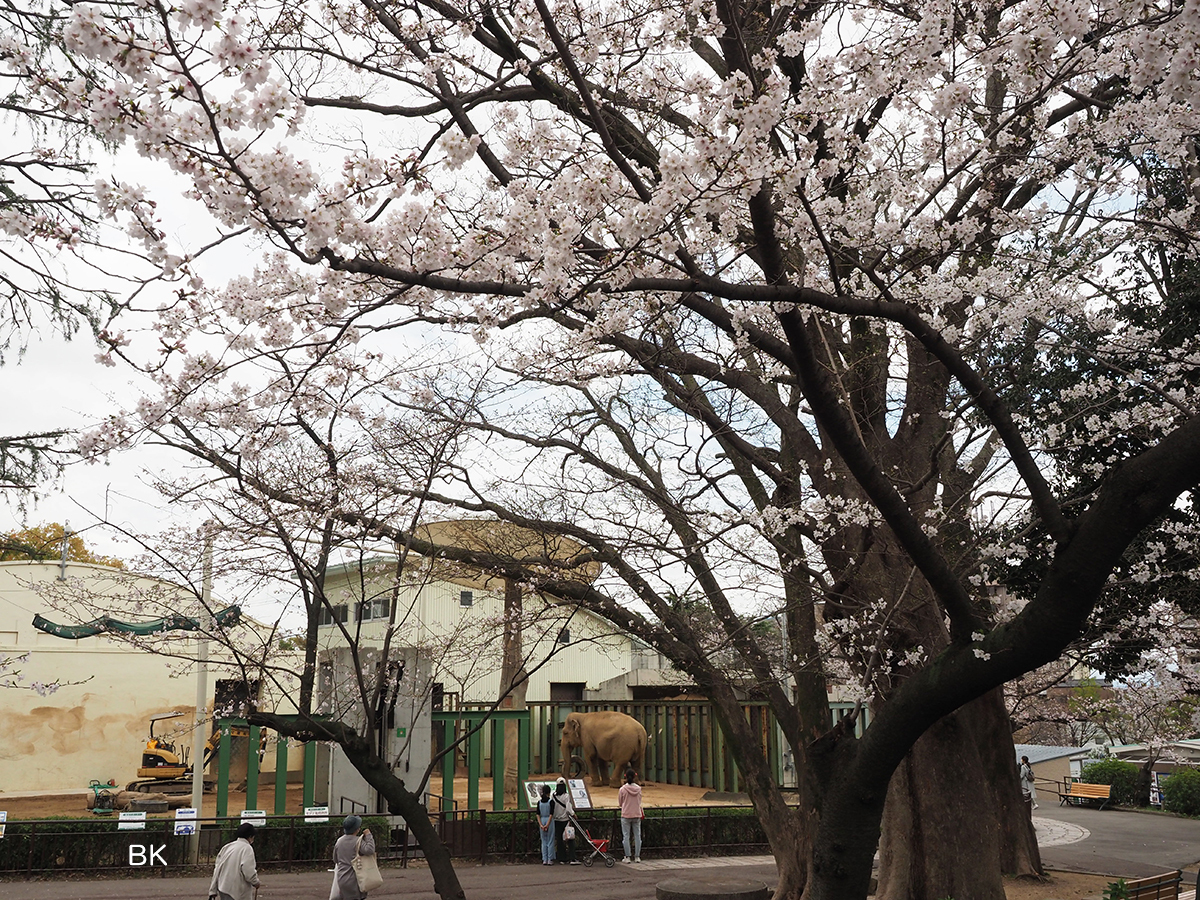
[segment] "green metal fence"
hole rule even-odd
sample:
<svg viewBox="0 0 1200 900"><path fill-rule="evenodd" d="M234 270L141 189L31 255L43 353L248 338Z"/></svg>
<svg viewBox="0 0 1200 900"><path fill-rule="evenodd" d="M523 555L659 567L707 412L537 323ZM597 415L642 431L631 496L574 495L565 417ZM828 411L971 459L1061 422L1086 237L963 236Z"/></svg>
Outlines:
<svg viewBox="0 0 1200 900"><path fill-rule="evenodd" d="M649 781L707 788L715 791L736 793L742 790L740 773L725 745L725 739L708 700L675 700L671 701L607 701L529 702L530 771L539 774L560 771L559 743L561 727L568 713L610 710L626 713L642 723L648 733L648 747L642 776ZM747 702L742 705L743 713L759 743L759 747L781 783L788 784L790 776L790 752L773 712L765 702ZM830 704L831 725L853 709L854 703ZM492 770L487 750L491 742L485 739L481 773L490 774ZM859 733L868 719L863 709L857 729ZM463 705L474 712L484 708L483 704Z"/></svg>

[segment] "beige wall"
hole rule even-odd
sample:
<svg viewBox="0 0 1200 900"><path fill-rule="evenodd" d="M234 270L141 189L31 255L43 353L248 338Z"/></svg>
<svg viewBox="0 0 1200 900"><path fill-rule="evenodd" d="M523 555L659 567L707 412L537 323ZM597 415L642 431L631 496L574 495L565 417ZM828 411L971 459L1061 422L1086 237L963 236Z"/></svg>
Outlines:
<svg viewBox="0 0 1200 900"><path fill-rule="evenodd" d="M1040 791L1052 791L1060 787L1070 774L1070 756L1065 756L1036 763L1032 765L1035 777L1035 787Z"/></svg>
<svg viewBox="0 0 1200 900"><path fill-rule="evenodd" d="M180 749L191 745L196 689L194 669L184 661L161 656L100 636L71 641L37 631L31 624L35 612L61 624L84 622L95 615L76 610L76 616L53 608L33 585L56 581L60 572L57 563L0 562L0 658L29 654L28 660L19 666L25 682L58 682L64 686L44 696L27 689L0 689L0 793L28 791L84 791L91 779L122 785L135 778L151 715L179 710L184 716L156 724L156 735L165 735ZM129 589L179 590L147 578L130 581L106 567L70 563L66 575L114 594L110 615L134 620L156 617L157 613L122 612L119 584ZM216 657L208 675L207 701L210 711L216 678L238 676L232 671L223 672ZM273 766L273 754L268 754L267 765Z"/></svg>

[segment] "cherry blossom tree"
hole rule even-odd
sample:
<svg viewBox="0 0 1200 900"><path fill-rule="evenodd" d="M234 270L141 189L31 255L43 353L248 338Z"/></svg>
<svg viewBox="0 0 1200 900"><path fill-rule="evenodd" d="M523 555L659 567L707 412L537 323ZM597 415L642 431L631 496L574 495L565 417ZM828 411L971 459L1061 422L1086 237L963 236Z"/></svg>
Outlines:
<svg viewBox="0 0 1200 900"><path fill-rule="evenodd" d="M879 897L1003 897L1001 871L1038 871L1035 841L1018 794L1000 685L1057 658L1088 626L1118 565L1157 577L1138 535L1168 518L1171 548L1193 546L1200 445L1194 329L1164 344L1161 325L1118 316L1117 300L1149 290L1119 262L1151 241L1194 256L1197 180L1172 203L1160 202L1162 172L1195 170L1198 8L1181 3L844 4L467 2L366 0L310 6L142 0L137 14L101 3L74 5L65 43L108 76L59 102L103 133L182 173L226 233L247 230L265 251L254 272L207 286L194 277L160 309L156 359L139 358L122 333L109 335L111 351L157 373L162 392L87 438L84 449L98 453L148 434L166 438L257 493L422 553L472 564L597 612L663 651L709 694L779 864L779 898L864 898L882 832ZM372 385L344 402L361 443L399 422L416 435L450 425L464 437L435 481L387 478L387 464L364 466L331 494L300 489L253 465L278 432L260 418L293 416L296 380ZM571 558L438 545L412 526L414 502L568 538L585 549ZM735 650L774 710L801 772L798 807L785 803L713 650ZM1050 384L1078 332L1105 375L1030 397L1029 386ZM1092 434L1104 439L1085 480L1060 481L1061 449ZM836 683L872 709L869 728L829 721L828 694ZM100 194L106 210L135 224L145 198L135 185L113 184ZM993 594L1016 560L1044 563L1020 596ZM789 652L780 665L751 625L779 621ZM141 235L166 266L187 265L164 248L159 225ZM687 613L701 604L720 625L717 641ZM404 378L382 380L395 356L406 359ZM286 376L253 369L264 357L279 360ZM1106 396L1103 417L1088 406L1093 390ZM966 804L962 782L982 792Z"/></svg>

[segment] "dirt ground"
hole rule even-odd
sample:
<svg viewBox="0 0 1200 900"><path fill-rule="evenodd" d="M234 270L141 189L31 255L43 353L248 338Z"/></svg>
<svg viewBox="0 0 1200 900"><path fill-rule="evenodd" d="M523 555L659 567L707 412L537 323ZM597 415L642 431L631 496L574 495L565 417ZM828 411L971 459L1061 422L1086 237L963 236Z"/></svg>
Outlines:
<svg viewBox="0 0 1200 900"><path fill-rule="evenodd" d="M1051 872L1047 881L1025 878L1016 878L1006 879L1005 888L1007 900L1086 900L1086 898L1100 898L1107 885L1114 880L1111 876L1092 875L1063 872Z"/></svg>
<svg viewBox="0 0 1200 900"><path fill-rule="evenodd" d="M9 821L69 816L87 817L87 790L76 793L50 796L22 797L7 797L0 791L0 809L7 810ZM745 800L703 800L708 789L647 782L644 786L644 803L649 806L743 805ZM594 788L588 787L594 808L617 808L617 789L605 786ZM287 788L287 814L303 813L302 787L296 783ZM273 784L260 789L257 800L258 807L273 815L274 805ZM480 807L492 809L492 779L482 778L479 785ZM246 807L246 796L244 792L230 791L227 810L234 815ZM465 777L455 778L454 796L461 806L466 802L468 784ZM216 816L216 794L205 794L203 816ZM558 775L530 775L533 780L551 780ZM436 793L442 786L438 778L430 788ZM150 814L149 818L174 816L170 813L163 816Z"/></svg>

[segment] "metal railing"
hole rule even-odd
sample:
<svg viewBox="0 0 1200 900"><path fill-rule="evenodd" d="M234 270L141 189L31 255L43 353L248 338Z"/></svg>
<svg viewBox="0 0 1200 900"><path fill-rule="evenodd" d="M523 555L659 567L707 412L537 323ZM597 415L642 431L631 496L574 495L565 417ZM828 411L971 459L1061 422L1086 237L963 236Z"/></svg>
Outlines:
<svg viewBox="0 0 1200 900"><path fill-rule="evenodd" d="M175 818L149 818L143 823L122 822L111 817L91 820L9 820L0 843L0 876L31 876L51 873L98 872L163 875L196 866L211 868L220 847L235 839L240 819L227 817L192 820L199 825L198 853L193 854L191 834L176 834ZM256 819L255 853L260 870L286 870L331 864L333 844L342 832L340 818L322 823L308 821L301 815ZM380 860L407 856L407 828L393 828L385 841L375 828Z"/></svg>
<svg viewBox="0 0 1200 900"><path fill-rule="evenodd" d="M148 819L140 830L122 830L114 819L9 821L0 845L0 878L8 879L78 872L161 876L211 868L221 846L235 839L238 818L200 818L198 856L192 857L191 835L176 834L174 818ZM715 856L767 852L767 845L755 818L745 808L723 807L675 807L650 809L643 826L644 856ZM429 815L453 858L510 862L538 859L541 841L533 811L444 810ZM258 867L265 872L331 865L333 844L341 833L340 820L314 824L298 816L273 816L257 823L255 850ZM611 853L620 848L620 820L616 809L580 810L578 818L584 830L576 842L579 853L589 851L588 839L608 839ZM403 866L423 853L411 845L407 827L391 827L387 842L381 839L382 828L373 827L379 860Z"/></svg>

